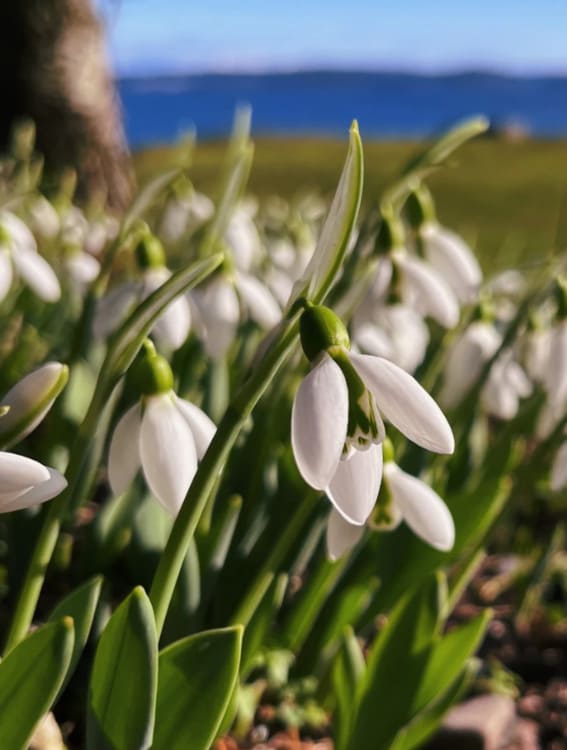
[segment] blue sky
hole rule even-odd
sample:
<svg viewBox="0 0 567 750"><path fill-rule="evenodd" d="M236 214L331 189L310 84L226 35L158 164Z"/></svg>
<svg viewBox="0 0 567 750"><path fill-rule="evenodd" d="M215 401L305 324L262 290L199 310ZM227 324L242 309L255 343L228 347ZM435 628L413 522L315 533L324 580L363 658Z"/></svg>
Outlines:
<svg viewBox="0 0 567 750"><path fill-rule="evenodd" d="M567 0L354 0L313 0L278 2L261 0L98 0L107 28L112 58L119 74L145 74L173 72L303 69L318 67L440 71L479 68L524 74L548 72L567 73Z"/></svg>

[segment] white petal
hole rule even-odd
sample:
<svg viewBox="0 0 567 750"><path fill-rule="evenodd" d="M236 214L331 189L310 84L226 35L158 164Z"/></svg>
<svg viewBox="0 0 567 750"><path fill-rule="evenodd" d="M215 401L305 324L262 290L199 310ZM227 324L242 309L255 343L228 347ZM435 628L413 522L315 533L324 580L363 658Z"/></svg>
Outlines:
<svg viewBox="0 0 567 750"><path fill-rule="evenodd" d="M262 250L260 237L254 223L251 218L241 211L237 211L231 218L225 234L225 240L232 250L237 267L245 271L249 271L253 264L261 255Z"/></svg>
<svg viewBox="0 0 567 750"><path fill-rule="evenodd" d="M469 246L455 233L437 224L430 224L422 229L422 236L424 243L424 253L426 258L451 288L462 303L467 304L474 302L478 295L478 291L482 280L482 273L477 260Z"/></svg>
<svg viewBox="0 0 567 750"><path fill-rule="evenodd" d="M198 307L201 321L204 326L206 334L205 339L205 347L208 354L215 359L220 359L225 355L235 338L240 316L240 308L237 295L233 285L224 276L219 276L203 288L195 289L192 296Z"/></svg>
<svg viewBox="0 0 567 750"><path fill-rule="evenodd" d="M452 453L454 449L454 439L451 428L441 410L432 398L411 375L385 359L368 355L350 353L351 361L362 379L374 396L378 408L385 417L408 438L420 446L439 453Z"/></svg>
<svg viewBox="0 0 567 750"><path fill-rule="evenodd" d="M240 272L236 272L237 287L244 303L249 312L251 318L257 322L263 328L269 329L276 325L281 319L281 311L276 301L267 287L260 281L251 275Z"/></svg>
<svg viewBox="0 0 567 750"><path fill-rule="evenodd" d="M396 263L402 270L402 288L405 301L424 315L431 317L445 328L452 328L457 325L459 318L459 307L455 296L450 288L434 269L422 260L405 255L399 254L396 258Z"/></svg>
<svg viewBox="0 0 567 750"><path fill-rule="evenodd" d="M0 504L0 513L10 512L38 505L49 500L58 495L66 488L67 484L65 477L56 470L49 467L44 467L48 474L48 478L19 495L10 502Z"/></svg>
<svg viewBox="0 0 567 750"><path fill-rule="evenodd" d="M60 299L61 292L58 280L53 270L44 258L35 251L23 245L14 248L12 252L12 256L14 264L19 274L30 288L45 302L55 302Z"/></svg>
<svg viewBox="0 0 567 750"><path fill-rule="evenodd" d="M380 356L390 359L394 359L394 348L391 341L388 336L383 330L373 323L365 323L358 326L353 335L354 340L363 352L376 356Z"/></svg>
<svg viewBox="0 0 567 750"><path fill-rule="evenodd" d="M175 401L181 413L186 420L191 430L195 443L198 461L202 459L216 431L216 427L214 423L203 410L191 403L183 399L176 396Z"/></svg>
<svg viewBox="0 0 567 750"><path fill-rule="evenodd" d="M392 462L388 462L384 467L384 480L387 484L393 499L400 509L405 521L416 535L438 550L447 551L453 547L455 534L454 524L451 514L443 501L427 484L403 471Z"/></svg>
<svg viewBox="0 0 567 750"><path fill-rule="evenodd" d="M20 424L19 431L10 438L10 443L17 442L29 434L44 418L67 379L67 367L57 362L49 362L27 375L11 388L1 401L1 405L10 407L9 412L0 419L0 437L12 431Z"/></svg>
<svg viewBox="0 0 567 750"><path fill-rule="evenodd" d="M291 429L292 448L299 471L307 483L316 489L326 490L337 468L346 438L348 419L348 388L341 369L326 353L322 359L304 379L300 385L293 401Z"/></svg>
<svg viewBox="0 0 567 750"><path fill-rule="evenodd" d="M554 459L551 470L550 484L553 491L558 491L564 488L567 484L567 442L561 445Z"/></svg>
<svg viewBox="0 0 567 750"><path fill-rule="evenodd" d="M364 532L364 526L356 525L350 523L343 518L334 508L330 513L327 525L326 538L328 556L331 561L337 560L354 547L361 538Z"/></svg>
<svg viewBox="0 0 567 750"><path fill-rule="evenodd" d="M11 287L13 278L12 265L9 253L4 248L0 248L0 302L2 302L8 293Z"/></svg>
<svg viewBox="0 0 567 750"><path fill-rule="evenodd" d="M548 374L546 381L546 387L551 401L556 404L563 404L567 399L567 320L559 322L552 330L551 345Z"/></svg>
<svg viewBox="0 0 567 750"><path fill-rule="evenodd" d="M93 281L97 277L100 270L100 265L96 259L87 253L78 252L71 255L66 261L66 266L71 277L77 283L86 285Z"/></svg>
<svg viewBox="0 0 567 750"><path fill-rule="evenodd" d="M0 492L8 494L11 493L19 493L48 480L50 476L48 469L40 463L32 459L13 453L0 451Z"/></svg>
<svg viewBox="0 0 567 750"><path fill-rule="evenodd" d="M358 525L364 524L370 515L377 499L382 476L382 446L373 444L367 451L360 451L354 450L348 457L341 460L326 492L337 511L350 523Z"/></svg>
<svg viewBox="0 0 567 750"><path fill-rule="evenodd" d="M175 515L179 510L195 474L197 469L197 457L195 444L190 428L169 393L147 398L142 420L140 439L140 453L143 472L149 487L154 495L169 512Z"/></svg>
<svg viewBox="0 0 567 750"><path fill-rule="evenodd" d="M113 493L117 495L122 494L130 485L140 467L140 449L139 445L141 424L141 404L136 404L123 415L117 424L110 444L108 464L108 478Z"/></svg>
<svg viewBox="0 0 567 750"><path fill-rule="evenodd" d="M37 251L37 243L32 233L26 224L19 218L15 215L7 211L2 211L0 214L0 223L10 236L12 249L19 247L23 247L33 251Z"/></svg>

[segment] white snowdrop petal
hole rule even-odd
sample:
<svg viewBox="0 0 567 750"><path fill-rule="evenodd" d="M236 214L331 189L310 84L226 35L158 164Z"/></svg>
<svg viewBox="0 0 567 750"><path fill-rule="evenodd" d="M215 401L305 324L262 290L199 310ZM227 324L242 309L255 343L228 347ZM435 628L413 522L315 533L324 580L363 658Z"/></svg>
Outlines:
<svg viewBox="0 0 567 750"><path fill-rule="evenodd" d="M13 277L12 265L9 253L4 249L0 249L0 302L2 302L8 293L12 285Z"/></svg>
<svg viewBox="0 0 567 750"><path fill-rule="evenodd" d="M419 259L400 254L395 261L402 270L402 286L404 297L408 303L424 315L430 316L445 328L453 328L457 325L459 318L459 306L453 291L431 266Z"/></svg>
<svg viewBox="0 0 567 750"><path fill-rule="evenodd" d="M191 313L188 301L185 296L180 296L173 300L158 319L152 328L152 332L161 343L167 348L174 350L179 349L186 340L190 330L191 324Z"/></svg>
<svg viewBox="0 0 567 750"><path fill-rule="evenodd" d="M347 521L334 509L332 509L328 520L326 534L327 553L330 560L333 561L337 560L354 547L362 537L364 532L364 526L351 524Z"/></svg>
<svg viewBox="0 0 567 750"><path fill-rule="evenodd" d="M383 330L373 323L364 323L357 327L353 335L354 340L363 352L376 356L380 356L390 359L394 359L394 348L388 336Z"/></svg>
<svg viewBox="0 0 567 750"><path fill-rule="evenodd" d="M26 224L20 218L8 211L2 211L0 214L0 223L10 236L12 243L12 248L19 247L23 247L32 251L37 251L37 243L32 233Z"/></svg>
<svg viewBox="0 0 567 750"><path fill-rule="evenodd" d="M302 381L295 396L292 409L291 434L293 452L299 471L307 483L316 489L326 490L337 468L342 452L346 436L348 420L348 388L340 367L325 353L322 359Z"/></svg>
<svg viewBox="0 0 567 750"><path fill-rule="evenodd" d="M0 451L0 491L4 493L19 493L43 482L47 481L50 477L48 469L40 463L30 458L9 452Z"/></svg>
<svg viewBox="0 0 567 750"><path fill-rule="evenodd" d="M551 489L554 491L558 491L567 486L567 441L561 445L561 446L556 454L552 464L550 480Z"/></svg>
<svg viewBox="0 0 567 750"><path fill-rule="evenodd" d="M425 483L403 471L392 462L388 462L384 467L384 480L387 484L395 504L399 507L405 521L414 533L437 550L448 551L453 547L455 535L454 523L450 512L443 500Z"/></svg>
<svg viewBox="0 0 567 750"><path fill-rule="evenodd" d="M140 433L140 454L143 472L148 485L155 496L166 509L174 515L178 512L197 469L197 454L194 440L187 422L179 410L170 393L147 397Z"/></svg>
<svg viewBox="0 0 567 750"><path fill-rule="evenodd" d="M49 467L44 467L48 473L48 478L15 497L11 502L0 504L0 513L10 512L36 506L53 498L61 493L67 487L67 481L63 475L56 470Z"/></svg>
<svg viewBox="0 0 567 750"><path fill-rule="evenodd" d="M192 297L198 307L200 319L205 331L205 347L208 354L215 359L219 359L225 355L235 338L240 318L240 308L237 295L233 285L224 276L219 276L204 287L194 290Z"/></svg>
<svg viewBox="0 0 567 750"><path fill-rule="evenodd" d="M216 427L214 423L203 410L191 403L181 398L176 396L175 401L178 408L190 427L195 443L198 461L202 459L216 431Z"/></svg>
<svg viewBox="0 0 567 750"><path fill-rule="evenodd" d="M555 404L561 404L567 402L567 320L563 320L556 324L552 330L548 374L546 381L546 387L551 401Z"/></svg>
<svg viewBox="0 0 567 750"><path fill-rule="evenodd" d="M58 279L53 270L46 260L34 250L28 248L27 246L22 245L14 248L12 254L13 262L19 274L26 283L34 292L39 297L46 302L55 302L60 299L61 291Z"/></svg>
<svg viewBox="0 0 567 750"><path fill-rule="evenodd" d="M281 319L281 311L278 304L267 287L260 281L251 275L240 272L236 272L236 277L237 287L245 306L248 310L251 318L264 328L269 329L276 325Z"/></svg>
<svg viewBox="0 0 567 750"><path fill-rule="evenodd" d="M335 473L326 491L329 498L338 512L342 515L345 520L353 524L360 525L365 523L375 505L379 490L382 476L382 445L373 444L368 450L364 451L355 450L346 458L340 460Z"/></svg>
<svg viewBox="0 0 567 750"><path fill-rule="evenodd" d="M454 449L454 437L446 418L434 400L419 384L413 377L394 364L383 358L351 353L350 358L359 375L374 396L378 408L385 418L389 421L409 439L418 445L439 453L452 453Z"/></svg>
<svg viewBox="0 0 567 750"><path fill-rule="evenodd" d="M108 464L108 476L110 485L114 494L119 495L127 489L133 480L140 466L140 449L139 445L141 424L141 404L136 404L127 411L118 422L110 444Z"/></svg>
<svg viewBox="0 0 567 750"><path fill-rule="evenodd" d="M455 233L437 224L431 224L423 229L422 236L424 243L424 254L427 259L444 280L452 289L460 301L465 304L474 302L478 294L478 290L482 281L482 273L477 260L469 246Z"/></svg>
<svg viewBox="0 0 567 750"><path fill-rule="evenodd" d="M100 270L100 265L96 259L87 253L80 252L72 254L67 260L66 263L67 270L74 281L78 284L88 284L96 279Z"/></svg>

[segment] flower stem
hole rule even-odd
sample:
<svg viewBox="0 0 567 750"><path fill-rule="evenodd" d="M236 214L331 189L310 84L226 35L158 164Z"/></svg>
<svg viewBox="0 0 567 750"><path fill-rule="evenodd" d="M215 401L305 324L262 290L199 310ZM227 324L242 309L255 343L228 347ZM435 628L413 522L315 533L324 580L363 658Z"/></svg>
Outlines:
<svg viewBox="0 0 567 750"><path fill-rule="evenodd" d="M219 425L215 435L201 463L174 524L169 538L155 574L150 593L150 599L154 609L158 634L162 631L177 579L190 543L216 481L223 469L231 449L241 429L247 420L252 410L297 341L298 331L298 313L289 320L283 322L279 334L261 361L229 405Z"/></svg>

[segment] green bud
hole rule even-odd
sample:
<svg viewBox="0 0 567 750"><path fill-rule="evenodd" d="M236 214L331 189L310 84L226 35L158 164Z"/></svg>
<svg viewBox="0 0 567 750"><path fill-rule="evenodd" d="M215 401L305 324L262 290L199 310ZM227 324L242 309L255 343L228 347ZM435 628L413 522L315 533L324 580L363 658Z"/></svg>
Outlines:
<svg viewBox="0 0 567 750"><path fill-rule="evenodd" d="M339 347L350 348L350 339L345 326L336 314L328 308L320 305L314 305L308 304L301 316L299 325L301 342L304 353L310 361L314 360L323 352L333 347Z"/></svg>
<svg viewBox="0 0 567 750"><path fill-rule="evenodd" d="M149 233L143 235L137 245L135 250L136 260L139 267L143 270L164 267L166 258L162 242L154 235Z"/></svg>
<svg viewBox="0 0 567 750"><path fill-rule="evenodd" d="M382 219L376 240L375 247L376 252L380 255L386 254L395 249L405 245L405 232L400 218L392 214L390 215L384 215Z"/></svg>
<svg viewBox="0 0 567 750"><path fill-rule="evenodd" d="M170 366L166 359L158 354L152 342L147 339L127 374L127 386L133 388L137 393L147 396L169 392L173 387L173 374Z"/></svg>
<svg viewBox="0 0 567 750"><path fill-rule="evenodd" d="M425 224L435 221L436 217L435 207L433 197L431 193L425 184L419 184L409 195L406 204L406 212L409 223L414 230L418 230Z"/></svg>

